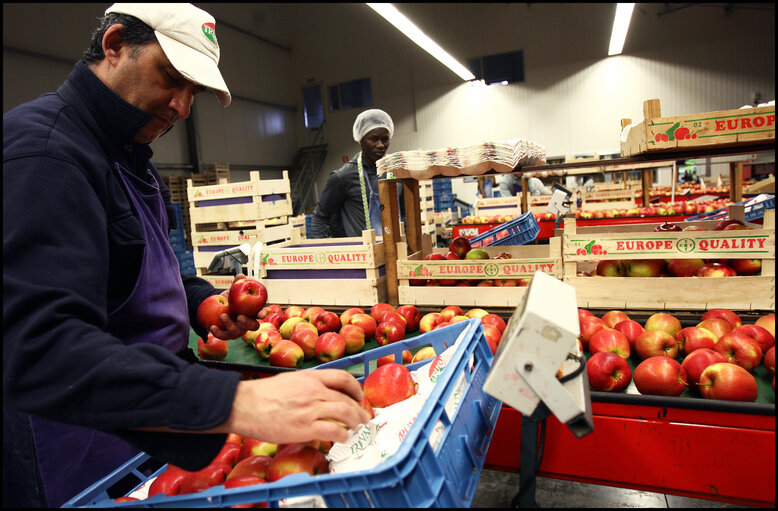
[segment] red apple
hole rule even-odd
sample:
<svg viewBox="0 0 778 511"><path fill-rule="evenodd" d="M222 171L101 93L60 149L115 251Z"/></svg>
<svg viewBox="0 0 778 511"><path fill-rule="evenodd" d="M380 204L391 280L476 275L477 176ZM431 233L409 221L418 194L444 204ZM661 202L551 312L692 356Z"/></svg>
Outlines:
<svg viewBox="0 0 778 511"><path fill-rule="evenodd" d="M376 363L377 367L390 363L400 363L395 360L395 354L389 354L376 359ZM413 356L410 350L402 350L402 364L407 364L412 362Z"/></svg>
<svg viewBox="0 0 778 511"><path fill-rule="evenodd" d="M355 314L364 314L365 312L363 309L354 307L355 308L350 308L345 310L340 316L341 321L341 325L343 326L350 323L351 317Z"/></svg>
<svg viewBox="0 0 778 511"><path fill-rule="evenodd" d="M663 232L682 231L682 228L676 224L666 221L654 227L654 232ZM695 212L690 214L696 214Z"/></svg>
<svg viewBox="0 0 778 511"><path fill-rule="evenodd" d="M378 345L382 346L402 340L405 338L405 326L398 321L394 320L387 321L384 321L378 324L375 331L375 338Z"/></svg>
<svg viewBox="0 0 778 511"><path fill-rule="evenodd" d="M630 355L630 347L626 336L617 330L608 328L597 330L591 337L588 345L589 353L594 354L600 352L610 352L615 353L625 359L628 359Z"/></svg>
<svg viewBox="0 0 778 511"><path fill-rule="evenodd" d="M391 312L387 312L382 315L382 319L379 323L383 322L392 321L396 322L402 326L405 331L406 327L406 321L404 317L399 314L395 311Z"/></svg>
<svg viewBox="0 0 778 511"><path fill-rule="evenodd" d="M305 322L302 316L294 316L285 320L278 329L279 332L284 339L289 339L294 331L296 325L303 323L306 325L313 326L309 323Z"/></svg>
<svg viewBox="0 0 778 511"><path fill-rule="evenodd" d="M307 473L311 475L315 475L329 472L329 464L325 454L318 448L303 444L296 444L289 446L277 453L271 462L268 468L268 481L272 482L296 473Z"/></svg>
<svg viewBox="0 0 778 511"><path fill-rule="evenodd" d="M428 359L433 358L437 355L433 347L431 346L425 346L418 350L414 355L410 363L415 363L424 360Z"/></svg>
<svg viewBox="0 0 778 511"><path fill-rule="evenodd" d="M718 263L707 263L699 269L696 276L699 277L724 277L735 276L736 272L729 266L724 264Z"/></svg>
<svg viewBox="0 0 778 511"><path fill-rule="evenodd" d="M702 373L698 387L703 398L736 401L747 401L752 402L756 400L758 393L758 389L755 377L743 368L735 364L724 362L711 364Z"/></svg>
<svg viewBox="0 0 778 511"><path fill-rule="evenodd" d="M257 316L257 319L262 320L266 318L269 315L273 313L279 313L283 314L283 308L278 304L272 304L264 306Z"/></svg>
<svg viewBox="0 0 778 511"><path fill-rule="evenodd" d="M645 331L643 327L637 321L631 320L625 320L627 321L622 321L616 324L613 328L625 335L629 343L631 352L634 351L634 347L637 337Z"/></svg>
<svg viewBox="0 0 778 511"><path fill-rule="evenodd" d="M340 334L335 332L328 332L321 335L317 340L315 346L315 355L318 360L324 363L339 359L343 357L345 353L345 342Z"/></svg>
<svg viewBox="0 0 778 511"><path fill-rule="evenodd" d="M272 458L276 453L278 448L278 444L263 441L255 438L245 437L238 456L238 462L251 457L262 455Z"/></svg>
<svg viewBox="0 0 778 511"><path fill-rule="evenodd" d="M266 316L263 322L272 324L277 328L279 328L283 322L284 316L284 312L272 312Z"/></svg>
<svg viewBox="0 0 778 511"><path fill-rule="evenodd" d="M439 253L434 253L434 252L425 256L425 260L444 260L446 259L443 254Z"/></svg>
<svg viewBox="0 0 778 511"><path fill-rule="evenodd" d="M705 265L705 261L701 259L672 259L667 264L667 270L672 276L679 277L695 277L700 268Z"/></svg>
<svg viewBox="0 0 778 511"><path fill-rule="evenodd" d="M319 332L315 325L312 324L305 321L300 321L293 326L291 336L290 334L289 339L295 332L305 330L312 331L318 335Z"/></svg>
<svg viewBox="0 0 778 511"><path fill-rule="evenodd" d="M760 273L762 268L762 260L758 259L731 259L729 264L738 275L756 275Z"/></svg>
<svg viewBox="0 0 778 511"><path fill-rule="evenodd" d="M493 287L494 285L493 281L491 280L480 280L476 285L476 287Z"/></svg>
<svg viewBox="0 0 778 511"><path fill-rule="evenodd" d="M379 367L366 376L364 380L363 387L364 393L373 408L384 408L413 396L416 392L417 388L416 384L413 379L410 372L404 365L396 363L389 363Z"/></svg>
<svg viewBox="0 0 778 511"><path fill-rule="evenodd" d="M718 318L722 319L726 321L730 324L731 329L737 328L743 324L741 318L737 314L732 311L728 309L718 308L714 308L716 309L711 309L705 312L702 317L702 320L706 320L710 318Z"/></svg>
<svg viewBox="0 0 778 511"><path fill-rule="evenodd" d="M308 360L313 358L315 354L315 347L319 336L315 331L308 329L300 329L293 332L289 340L300 346L303 352L304 360Z"/></svg>
<svg viewBox="0 0 778 511"><path fill-rule="evenodd" d="M692 326L681 329L676 336L676 340L679 344L679 348L686 356L696 350L704 348L712 349L718 339L716 335L705 328Z"/></svg>
<svg viewBox="0 0 778 511"><path fill-rule="evenodd" d="M129 496L121 496L123 497L118 497L112 500L117 503L124 502L131 502L141 500L137 498Z"/></svg>
<svg viewBox="0 0 778 511"><path fill-rule="evenodd" d="M770 375L775 375L775 346L770 347L764 355L763 363L765 367Z"/></svg>
<svg viewBox="0 0 778 511"><path fill-rule="evenodd" d="M775 314L769 314L760 317L755 321L754 325L760 326L764 328L768 331L775 337Z"/></svg>
<svg viewBox="0 0 778 511"><path fill-rule="evenodd" d="M655 356L667 356L674 359L678 353L678 344L673 335L661 330L647 330L636 339L635 350L638 355L641 359L646 359Z"/></svg>
<svg viewBox="0 0 778 511"><path fill-rule="evenodd" d="M302 317L306 321L310 323L314 323L314 321L319 314L326 312L323 308L317 306L313 306L306 309Z"/></svg>
<svg viewBox="0 0 778 511"><path fill-rule="evenodd" d="M483 333L486 339L490 349L493 355L495 354L501 340L502 334L500 330L496 325L488 324L483 326Z"/></svg>
<svg viewBox="0 0 778 511"><path fill-rule="evenodd" d="M460 260L462 259L457 253L449 251L444 255L444 259L447 260Z"/></svg>
<svg viewBox="0 0 778 511"><path fill-rule="evenodd" d="M729 323L725 320L720 318L710 317L705 319L696 325L698 327L703 328L713 333L717 340L721 337L727 333L731 332L731 327Z"/></svg>
<svg viewBox="0 0 778 511"><path fill-rule="evenodd" d="M233 467L238 463L238 457L242 447L241 445L233 442L226 441L222 448L213 461L219 461L227 464Z"/></svg>
<svg viewBox="0 0 778 511"><path fill-rule="evenodd" d="M151 497L158 494L165 494L169 496L181 495L181 487L183 480L191 473L171 464L168 464L167 468L158 476L154 480L149 487L148 497Z"/></svg>
<svg viewBox="0 0 778 511"><path fill-rule="evenodd" d="M625 276L630 277L657 277L661 275L664 269L666 264L663 259L647 259L643 260L629 260L625 261Z"/></svg>
<svg viewBox="0 0 778 511"><path fill-rule="evenodd" d="M303 318L305 314L306 310L302 307L296 305L288 306L284 312L284 317L282 323L287 320L294 317L299 317Z"/></svg>
<svg viewBox="0 0 778 511"><path fill-rule="evenodd" d="M244 315L250 318L255 318L266 304L268 296L267 290L263 284L257 280L250 278L242 278L231 285L228 292L228 302L231 312L236 315Z"/></svg>
<svg viewBox="0 0 778 511"><path fill-rule="evenodd" d="M730 333L735 333L745 335L755 340L760 347L763 353L775 344L774 336L766 329L757 325L742 325L733 329Z"/></svg>
<svg viewBox="0 0 778 511"><path fill-rule="evenodd" d="M218 294L207 297L202 301L197 310L197 318L199 323L205 328L210 330L210 327L215 325L221 328L222 323L219 317L223 314L231 314L228 300L225 296Z"/></svg>
<svg viewBox="0 0 778 511"><path fill-rule="evenodd" d="M374 337L376 332L377 324L376 320L371 316L367 314L361 313L357 313L352 315L350 319L349 324L353 324L359 326L364 332L366 340Z"/></svg>
<svg viewBox="0 0 778 511"><path fill-rule="evenodd" d="M675 317L666 313L655 313L647 319L644 328L646 331L657 330L662 330L674 337L678 334L682 327L680 321Z"/></svg>
<svg viewBox="0 0 778 511"><path fill-rule="evenodd" d="M243 441L243 437L240 435L233 433L228 433L226 440L226 443L234 443L240 446L241 446Z"/></svg>
<svg viewBox="0 0 778 511"><path fill-rule="evenodd" d="M449 245L449 251L456 254L460 259L464 258L467 253L471 250L471 245L469 239L463 236L458 236L451 241Z"/></svg>
<svg viewBox="0 0 778 511"><path fill-rule="evenodd" d="M190 472L186 475L181 484L181 495L201 492L214 486L222 484L225 480L227 475L232 469L232 467L223 463L216 462L211 464L200 470L194 472Z"/></svg>
<svg viewBox="0 0 778 511"><path fill-rule="evenodd" d="M601 319L611 328L620 322L625 321L630 319L627 314L622 311L616 310L612 310L607 312L603 315Z"/></svg>
<svg viewBox="0 0 778 511"><path fill-rule="evenodd" d="M395 312L400 315L405 319L406 323L406 332L409 333L414 332L418 330L421 318L421 315L419 311L415 306L411 305L405 305L397 308Z"/></svg>
<svg viewBox="0 0 778 511"><path fill-rule="evenodd" d="M441 321L435 325L434 329L438 329L443 328L452 324L451 322L447 321Z"/></svg>
<svg viewBox="0 0 778 511"><path fill-rule="evenodd" d="M300 368L304 359L304 352L297 344L289 340L283 339L272 346L269 353L269 364L273 366L293 368Z"/></svg>
<svg viewBox="0 0 778 511"><path fill-rule="evenodd" d="M685 357L682 363L687 375L687 382L690 388L698 389L698 384L703 371L710 365L721 362L727 362L726 358L720 353L708 348L701 348L694 351Z"/></svg>
<svg viewBox="0 0 778 511"><path fill-rule="evenodd" d="M648 395L655 395L676 397L681 395L686 388L687 384L686 377L687 379L686 371L681 364L672 358L665 356L655 356L644 360L637 366L634 372L633 377L637 389L641 394Z"/></svg>
<svg viewBox="0 0 778 511"><path fill-rule="evenodd" d="M452 306L447 306L440 311L440 317L441 321L450 321L454 316L461 315L465 315L461 308L455 305L450 305Z"/></svg>
<svg viewBox="0 0 778 511"><path fill-rule="evenodd" d="M728 218L729 219L724 219L719 222L712 230L716 231L723 230L729 225L735 224L739 225L744 226L743 222L739 220Z"/></svg>
<svg viewBox="0 0 778 511"><path fill-rule="evenodd" d="M604 260L598 262L595 272L595 275L607 277L623 277L626 273L624 262L617 260Z"/></svg>
<svg viewBox="0 0 778 511"><path fill-rule="evenodd" d="M283 339L279 331L273 328L268 328L260 331L255 341L254 348L262 359L268 359L271 351L272 347Z"/></svg>
<svg viewBox="0 0 778 511"><path fill-rule="evenodd" d="M441 322L440 314L435 312L424 314L424 316L421 319L419 325L419 330L422 334L434 330L436 325Z"/></svg>
<svg viewBox="0 0 778 511"><path fill-rule="evenodd" d="M519 287L519 279L493 279L494 286L499 287Z"/></svg>
<svg viewBox="0 0 778 511"><path fill-rule="evenodd" d="M267 479L252 475L243 475L238 477L229 478L225 481L224 486L225 489L229 489L267 483ZM267 508L268 506L266 502L258 503L235 504L230 507L232 508Z"/></svg>
<svg viewBox="0 0 778 511"><path fill-rule="evenodd" d="M342 326L339 317L335 312L325 311L316 316L313 322L313 324L317 329L319 333L334 332L339 331Z"/></svg>
<svg viewBox="0 0 778 511"><path fill-rule="evenodd" d="M376 323L381 323L384 313L389 312L395 312L395 307L387 303L378 303L373 305L371 309L370 314L376 321Z"/></svg>
<svg viewBox="0 0 778 511"><path fill-rule="evenodd" d="M228 341L216 338L210 332L207 337L207 341L205 341L201 338L198 339L197 348L198 354L201 359L208 360L223 360L228 355Z"/></svg>
<svg viewBox="0 0 778 511"><path fill-rule="evenodd" d="M618 392L623 390L629 385L632 376L632 372L626 360L615 353L607 352L598 352L591 357L587 363L587 373L590 385L593 390L608 392Z"/></svg>
<svg viewBox="0 0 778 511"><path fill-rule="evenodd" d="M484 309L480 308L472 308L465 312L465 316L472 319L473 318L481 318L487 314L490 313Z"/></svg>
<svg viewBox="0 0 778 511"><path fill-rule="evenodd" d="M583 345L587 350L591 337L596 331L609 328L606 322L595 316L587 316L580 320L580 333L579 338Z"/></svg>
<svg viewBox="0 0 778 511"><path fill-rule="evenodd" d="M716 351L724 355L728 362L736 364L749 371L753 370L761 362L763 353L757 342L751 338L745 335L730 332L721 337L712 348Z"/></svg>
<svg viewBox="0 0 778 511"><path fill-rule="evenodd" d="M584 318L582 317L590 316L594 316L594 314L593 313L589 311L584 309L578 308L577 311L578 312L579 324L580 326L580 321Z"/></svg>
<svg viewBox="0 0 778 511"><path fill-rule="evenodd" d="M481 321L482 325L486 325L490 324L495 326L500 329L501 333L505 330L506 326L506 322L499 316L496 314L491 313L481 317Z"/></svg>
<svg viewBox="0 0 778 511"><path fill-rule="evenodd" d="M351 324L349 324L342 327L339 332L345 344L345 354L350 355L358 352L362 350L365 344L365 334L361 327Z"/></svg>
<svg viewBox="0 0 778 511"><path fill-rule="evenodd" d="M228 481L236 477L249 476L249 475L259 477L263 479L267 479L267 471L272 459L271 457L263 455L255 455L244 459L237 463L237 464L225 479Z"/></svg>

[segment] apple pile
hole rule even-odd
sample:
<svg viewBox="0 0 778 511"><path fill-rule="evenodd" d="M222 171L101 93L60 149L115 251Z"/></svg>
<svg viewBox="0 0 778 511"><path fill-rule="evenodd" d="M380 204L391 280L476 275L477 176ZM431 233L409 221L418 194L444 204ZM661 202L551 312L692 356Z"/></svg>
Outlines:
<svg viewBox="0 0 778 511"><path fill-rule="evenodd" d="M507 222L512 220L518 217L520 215L507 214L502 215L476 215L478 216L469 215L462 218L461 223L464 224L499 224Z"/></svg>
<svg viewBox="0 0 778 511"><path fill-rule="evenodd" d="M587 363L587 372L591 388L598 391L613 392L623 391L632 380L641 394L679 396L688 388L695 389L703 398L753 402L757 397L757 382L753 373L761 363L772 378L772 388L775 389L775 314L769 314L759 317L754 324L745 325L736 312L721 308L706 311L697 325L684 328L679 320L669 313L659 312L650 316L643 325L629 318L625 312L616 310L608 311L600 318L585 309L578 309L580 332L579 342L582 351L588 351L591 356ZM640 361L633 372L627 361L631 358Z"/></svg>
<svg viewBox="0 0 778 511"><path fill-rule="evenodd" d="M525 287L529 285L531 278L499 278L496 279L409 279L410 286L445 286L468 287L472 286L483 287ZM453 239L449 244L449 251L445 254L433 252L425 256L425 260L431 261L454 260L487 260L492 258L485 249L472 247L468 238L460 236ZM512 259L512 255L508 252L503 251L494 255L493 259Z"/></svg>
<svg viewBox="0 0 778 511"><path fill-rule="evenodd" d="M595 270L595 276L614 277L722 277L754 275L761 274L762 259L653 259L649 260L637 259L617 260L599 261ZM692 231L700 231L705 230L695 224L682 228L678 225L667 221L654 228L655 232ZM747 230L751 229L738 220L732 219L725 219L717 223L712 230L716 231L733 230ZM582 271L581 276L593 276L588 273Z"/></svg>

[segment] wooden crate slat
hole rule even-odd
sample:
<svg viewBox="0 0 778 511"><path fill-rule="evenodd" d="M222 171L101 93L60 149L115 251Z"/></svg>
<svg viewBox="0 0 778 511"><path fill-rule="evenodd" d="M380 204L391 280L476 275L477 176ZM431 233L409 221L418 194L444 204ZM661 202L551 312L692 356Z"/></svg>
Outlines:
<svg viewBox="0 0 778 511"><path fill-rule="evenodd" d="M398 286L399 302L403 305L424 305L441 306L456 305L462 307L515 307L521 304L528 287L479 287L475 286L465 287L437 286L410 286L401 284Z"/></svg>
<svg viewBox="0 0 778 511"><path fill-rule="evenodd" d="M375 279L261 279L268 291L268 302L282 304L311 305L354 306L368 307L387 300L386 276Z"/></svg>

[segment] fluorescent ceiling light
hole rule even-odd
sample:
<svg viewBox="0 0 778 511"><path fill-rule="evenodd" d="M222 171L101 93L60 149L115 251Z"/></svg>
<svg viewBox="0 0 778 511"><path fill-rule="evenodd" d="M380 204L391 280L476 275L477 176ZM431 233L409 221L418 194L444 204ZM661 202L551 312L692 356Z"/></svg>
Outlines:
<svg viewBox="0 0 778 511"><path fill-rule="evenodd" d="M367 3L367 5L383 17L419 46L459 76L466 81L476 78L468 69L456 60L423 32L391 4L385 3Z"/></svg>
<svg viewBox="0 0 778 511"><path fill-rule="evenodd" d="M619 3L617 5L608 54L609 56L621 54L634 8L635 3Z"/></svg>

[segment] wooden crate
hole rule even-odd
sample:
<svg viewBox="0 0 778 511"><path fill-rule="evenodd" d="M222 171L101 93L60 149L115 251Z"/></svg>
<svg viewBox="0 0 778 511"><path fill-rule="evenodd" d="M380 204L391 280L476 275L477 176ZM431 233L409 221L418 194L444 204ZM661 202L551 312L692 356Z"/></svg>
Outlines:
<svg viewBox="0 0 778 511"><path fill-rule="evenodd" d="M507 252L514 257L509 259L428 261L424 259L431 251L443 254L449 250L445 248L435 248L408 254L408 245L403 242L397 244L397 266L399 302L403 304L438 306L455 305L462 307L515 307L521 303L528 287L434 286L410 286L410 279L435 280L447 279L477 281L486 280L531 278L535 271L539 270L561 279L563 275L561 252L561 237L550 238L548 245L496 246L483 247L492 257L501 252Z"/></svg>
<svg viewBox="0 0 778 511"><path fill-rule="evenodd" d="M590 192L585 191L580 193L581 201L581 210L594 211L612 209L627 209L636 208L635 189L618 189L616 190L597 190Z"/></svg>
<svg viewBox="0 0 778 511"><path fill-rule="evenodd" d="M475 216L510 215L517 215L521 214L521 195L517 194L509 197L479 198L474 202L474 212Z"/></svg>
<svg viewBox="0 0 778 511"><path fill-rule="evenodd" d="M266 220L292 215L292 207L288 171L284 171L282 179L268 180L260 180L260 173L252 170L249 181L200 186L195 186L193 180L188 180L188 195L190 220L193 232L201 231L198 224L206 224Z"/></svg>
<svg viewBox="0 0 778 511"><path fill-rule="evenodd" d="M660 103L658 99L652 99L644 102L643 106L644 120L629 129L621 138L621 156L625 157L640 154L690 150L703 148L775 143L775 107L771 106L719 111L668 117L661 117ZM632 123L631 119L622 119L622 128Z"/></svg>
<svg viewBox="0 0 778 511"><path fill-rule="evenodd" d="M300 229L293 229L290 241L269 246L263 248L258 276L267 288L270 303L306 305L359 306L367 307L387 300L386 278L384 265L385 257L381 238L376 238L374 229L363 231L362 237L315 239L303 239Z"/></svg>
<svg viewBox="0 0 778 511"><path fill-rule="evenodd" d="M266 245L291 239L292 227L288 222L276 225L267 224L263 221L258 221L250 228L241 228L229 230L203 231L193 232L192 237L194 263L199 272L208 267L215 253L224 250L246 243L253 245L259 241Z"/></svg>
<svg viewBox="0 0 778 511"><path fill-rule="evenodd" d="M775 194L775 178L774 174L769 174L767 178L761 180L754 183L743 188L743 194L747 195L767 193Z"/></svg>
<svg viewBox="0 0 778 511"><path fill-rule="evenodd" d="M767 210L763 225L749 224L754 230L653 232L658 223L592 227L577 227L573 214L566 216L564 222L562 253L564 264L564 281L576 287L579 307L604 309L695 310L703 311L713 308L724 308L743 311L775 310L775 210ZM577 276L577 271L582 268L592 271L598 260L627 260L633 259L762 259L762 275L715 278L687 277L596 277ZM710 230L718 221L683 222L698 225Z"/></svg>
<svg viewBox="0 0 778 511"><path fill-rule="evenodd" d="M234 280L234 275L204 275L198 272L198 276L203 279L210 283L215 289L220 290L225 290L229 289Z"/></svg>

